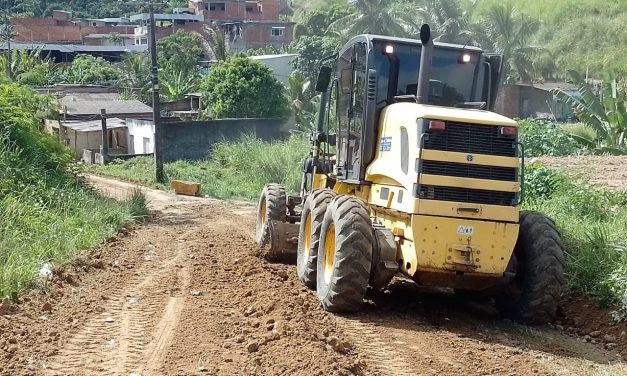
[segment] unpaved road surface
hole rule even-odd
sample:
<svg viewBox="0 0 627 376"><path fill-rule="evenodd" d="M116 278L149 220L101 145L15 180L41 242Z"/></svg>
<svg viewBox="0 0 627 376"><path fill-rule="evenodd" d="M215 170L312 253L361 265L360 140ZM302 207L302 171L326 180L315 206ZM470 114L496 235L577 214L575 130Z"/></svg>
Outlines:
<svg viewBox="0 0 627 376"><path fill-rule="evenodd" d="M0 375L403 375L627 375L620 353L627 355L619 337L612 346L603 345L603 332L583 341L575 328L556 326L552 328L528 328L498 319L492 306L467 302L445 291L424 290L400 279L384 292L370 294L362 312L348 317L322 312L314 293L300 286L293 265L270 264L255 257L254 232L254 205L247 203L230 203L205 199L176 197L167 193L144 189L154 212L152 220L117 237L68 268L56 270L54 279L41 288L28 294L4 316L0 316ZM92 176L91 183L109 196L124 197L133 186ZM578 301L571 310L588 309Z"/></svg>

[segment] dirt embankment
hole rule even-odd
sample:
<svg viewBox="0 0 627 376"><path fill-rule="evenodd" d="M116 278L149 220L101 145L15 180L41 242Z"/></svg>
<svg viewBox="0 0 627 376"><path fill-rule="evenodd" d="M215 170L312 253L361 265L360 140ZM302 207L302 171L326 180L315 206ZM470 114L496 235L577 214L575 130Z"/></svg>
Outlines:
<svg viewBox="0 0 627 376"><path fill-rule="evenodd" d="M152 221L121 236L94 252L79 265L56 273L46 287L24 296L22 303L0 318L0 375L406 375L589 375L626 374L618 353L567 334L568 328L529 328L499 320L493 307L464 301L447 292L425 290L399 279L385 292L369 294L364 310L356 315L342 316L325 313L320 308L314 293L302 287L297 279L294 266L266 263L253 255L254 206L246 203L228 203L211 200L178 198L162 192L146 190L155 213ZM92 182L110 195L121 196L129 193L130 185L95 177Z"/></svg>

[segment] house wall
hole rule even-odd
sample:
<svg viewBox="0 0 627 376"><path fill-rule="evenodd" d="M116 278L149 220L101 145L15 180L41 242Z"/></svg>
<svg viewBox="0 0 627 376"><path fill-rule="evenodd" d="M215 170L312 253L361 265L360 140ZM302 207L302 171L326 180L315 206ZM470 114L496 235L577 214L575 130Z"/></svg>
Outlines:
<svg viewBox="0 0 627 376"><path fill-rule="evenodd" d="M126 119L126 124L128 131L128 137L127 144L128 154L146 154L153 153L154 149L154 126L152 121L130 119ZM148 139L148 143L144 144L144 139Z"/></svg>
<svg viewBox="0 0 627 376"><path fill-rule="evenodd" d="M293 69L290 63L295 59L295 55L284 55L282 56L270 57L268 58L252 56L251 59L255 60L265 65L272 70L275 78L280 82L287 86L289 83L289 76L293 73Z"/></svg>
<svg viewBox="0 0 627 376"><path fill-rule="evenodd" d="M204 0L200 2L189 1L189 7L193 9L197 15L203 15L206 20L278 20L281 7L281 0L267 0L249 1L227 0ZM224 10L211 10L211 4L224 4ZM259 12L257 4L261 4L261 12Z"/></svg>
<svg viewBox="0 0 627 376"><path fill-rule="evenodd" d="M67 137L68 147L73 151L76 158L79 159L83 158L84 154L83 150L90 150L98 153L102 144L101 131L94 131L82 132L71 129L67 129ZM112 155L126 153L128 141L127 132L125 128L109 129L108 152Z"/></svg>
<svg viewBox="0 0 627 376"><path fill-rule="evenodd" d="M64 23L57 24L57 20L40 18L42 19L23 19L15 20L13 26L16 35L13 40L17 42L73 42L82 43L85 36L92 34L107 34L111 33L128 34L133 34L135 26L106 26L100 27L73 25L68 25Z"/></svg>
<svg viewBox="0 0 627 376"><path fill-rule="evenodd" d="M78 159L82 158L83 154L83 149L99 151L102 143L101 140L101 131L85 132L78 132L68 128L67 133L69 142L68 146L73 150L76 158Z"/></svg>
<svg viewBox="0 0 627 376"><path fill-rule="evenodd" d="M551 92L539 89L529 85L525 85L505 84L502 89L497 100L495 111L510 118L539 118L552 119L553 115L557 121L564 121L573 115L572 109L567 105L555 100Z"/></svg>

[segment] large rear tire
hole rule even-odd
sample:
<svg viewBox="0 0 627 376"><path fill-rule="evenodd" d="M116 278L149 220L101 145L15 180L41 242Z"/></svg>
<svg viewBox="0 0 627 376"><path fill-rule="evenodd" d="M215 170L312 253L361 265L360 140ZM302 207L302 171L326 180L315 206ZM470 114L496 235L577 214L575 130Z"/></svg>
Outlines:
<svg viewBox="0 0 627 376"><path fill-rule="evenodd" d="M512 259L511 265L516 272L516 275L513 288L509 292L498 295L495 299L497 308L503 316L528 324L544 324L554 319L558 308L563 280L564 266L564 252L559 233L555 226L554 222L544 215L537 212L521 212L519 236Z"/></svg>
<svg viewBox="0 0 627 376"><path fill-rule="evenodd" d="M303 206L301 217L297 255L297 273L300 280L308 287L312 289L316 289L316 276L318 252L318 248L321 232L322 223L328 206L331 201L337 194L329 189L314 190L307 198Z"/></svg>
<svg viewBox="0 0 627 376"><path fill-rule="evenodd" d="M266 246L270 241L270 235L269 222L272 220L281 221L285 221L287 217L287 202L285 190L280 184L268 184L263 188L257 208L256 233L256 241L260 247Z"/></svg>
<svg viewBox="0 0 627 376"><path fill-rule="evenodd" d="M337 196L330 204L325 214L322 224L318 252L317 275L317 295L324 309L333 312L354 312L360 309L368 284L372 261L373 230L368 208L362 200L352 196Z"/></svg>

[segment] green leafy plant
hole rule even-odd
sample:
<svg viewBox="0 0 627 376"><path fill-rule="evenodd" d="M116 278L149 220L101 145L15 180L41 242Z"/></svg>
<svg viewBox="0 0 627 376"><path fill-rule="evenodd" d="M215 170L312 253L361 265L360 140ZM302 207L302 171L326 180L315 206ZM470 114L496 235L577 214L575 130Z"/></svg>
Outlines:
<svg viewBox="0 0 627 376"><path fill-rule="evenodd" d="M173 34L167 37L161 39L157 42L157 46L159 65L163 67L167 67L175 72L183 72L184 75L196 73L199 59L203 53L202 39L197 35L191 34L179 29Z"/></svg>
<svg viewBox="0 0 627 376"><path fill-rule="evenodd" d="M219 118L266 118L286 116L289 112L289 107L283 85L275 79L268 67L243 55L237 55L215 65L207 76L203 78L200 87L206 98L203 102L209 104L204 113L204 117Z"/></svg>
<svg viewBox="0 0 627 376"><path fill-rule="evenodd" d="M585 154L588 152L588 148L576 142L571 136L570 132L567 132L561 125L554 123L531 119L519 120L519 141L525 145L525 155L529 157L546 156L561 156Z"/></svg>
<svg viewBox="0 0 627 376"><path fill-rule="evenodd" d="M65 69L62 75L64 82L78 84L96 84L107 85L119 82L122 75L121 71L112 64L102 58L81 54L76 57L70 66Z"/></svg>
<svg viewBox="0 0 627 376"><path fill-rule="evenodd" d="M579 119L593 130L596 137L591 139L581 134L573 134L574 138L583 145L593 148L597 154L611 154L618 155L627 154L627 111L625 105L625 91L617 84L616 80L611 78L601 84L600 98L577 71L569 71L572 80L578 87L578 96L559 90L553 92L557 99L571 106Z"/></svg>

